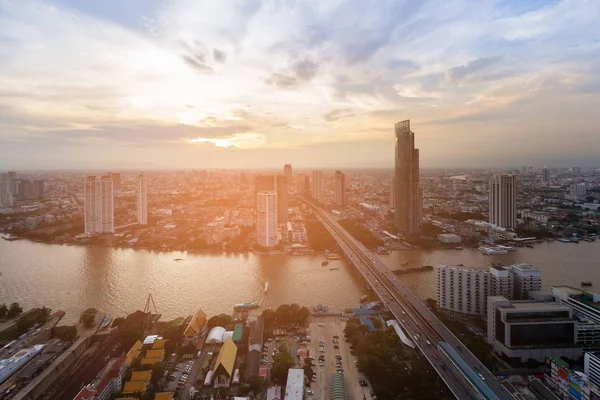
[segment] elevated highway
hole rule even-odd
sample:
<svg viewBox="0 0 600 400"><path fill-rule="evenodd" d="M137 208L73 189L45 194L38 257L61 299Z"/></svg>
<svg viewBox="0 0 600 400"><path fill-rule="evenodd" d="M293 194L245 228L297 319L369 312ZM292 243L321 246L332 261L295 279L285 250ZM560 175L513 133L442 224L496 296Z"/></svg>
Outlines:
<svg viewBox="0 0 600 400"><path fill-rule="evenodd" d="M399 323L414 341L416 345L451 391L459 399L477 399L506 400L514 398L498 380L425 305L420 299L397 278L390 269L342 227L329 213L312 203L307 203L315 209L320 220L337 242L343 252L361 274L384 304L393 314ZM448 358L447 353L438 349L439 342L447 342L477 374L474 378L472 374L465 374L457 365ZM487 390L480 390L483 386Z"/></svg>

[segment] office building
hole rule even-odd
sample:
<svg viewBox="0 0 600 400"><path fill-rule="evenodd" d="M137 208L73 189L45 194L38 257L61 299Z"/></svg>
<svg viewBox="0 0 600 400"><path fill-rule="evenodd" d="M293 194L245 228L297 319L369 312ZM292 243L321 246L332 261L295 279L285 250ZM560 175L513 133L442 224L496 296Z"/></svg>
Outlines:
<svg viewBox="0 0 600 400"><path fill-rule="evenodd" d="M308 192L309 192L310 185L309 181L309 177L307 174L303 173L298 173L296 177L296 192L300 194L304 194Z"/></svg>
<svg viewBox="0 0 600 400"><path fill-rule="evenodd" d="M304 369L289 368L288 373L284 400L304 400Z"/></svg>
<svg viewBox="0 0 600 400"><path fill-rule="evenodd" d="M109 173L113 181L113 191L115 192L119 192L121 189L121 173L111 173L113 172Z"/></svg>
<svg viewBox="0 0 600 400"><path fill-rule="evenodd" d="M489 179L489 222L500 227L513 229L516 228L517 213L516 212L516 175L495 175Z"/></svg>
<svg viewBox="0 0 600 400"><path fill-rule="evenodd" d="M487 331L488 341L496 352L511 358L517 358L524 362L530 359L542 362L549 356L558 356L576 359L582 355L582 349L577 344L577 322L574 318L572 309L564 305L554 302L532 301L511 301L502 296L489 296L487 303Z"/></svg>
<svg viewBox="0 0 600 400"><path fill-rule="evenodd" d="M542 170L542 181L543 185L547 185L546 186L550 184L550 175L548 167L544 167Z"/></svg>
<svg viewBox="0 0 600 400"><path fill-rule="evenodd" d="M585 183L575 183L577 184L572 184L569 189L570 193L571 196L582 197L586 196L587 192Z"/></svg>
<svg viewBox="0 0 600 400"><path fill-rule="evenodd" d="M283 167L283 174L286 178L288 186L288 188L291 188L292 186L293 180L293 176L292 165L290 164L285 164Z"/></svg>
<svg viewBox="0 0 600 400"><path fill-rule="evenodd" d="M579 344L587 346L596 346L600 344L600 293L593 291L584 290L567 286L556 286L552 288L552 294L557 302L571 308L578 322L578 330L577 335Z"/></svg>
<svg viewBox="0 0 600 400"><path fill-rule="evenodd" d="M86 234L93 234L110 232L114 232L114 209L112 179L109 175L97 176L91 175L85 178L84 185L84 225Z"/></svg>
<svg viewBox="0 0 600 400"><path fill-rule="evenodd" d="M595 384L600 386L600 352L586 352L584 356L584 372L591 382Z"/></svg>
<svg viewBox="0 0 600 400"><path fill-rule="evenodd" d="M321 199L322 181L322 175L321 171L317 170L316 170L312 172L311 194L314 200L318 201Z"/></svg>
<svg viewBox="0 0 600 400"><path fill-rule="evenodd" d="M143 225L147 224L147 189L147 179L144 173L138 175L137 188L137 218L138 224Z"/></svg>
<svg viewBox="0 0 600 400"><path fill-rule="evenodd" d="M489 294L489 280L490 274L486 271L477 269L445 265L440 265L436 267L436 284L437 304L438 308L448 314L457 313L465 315L480 316L485 315L486 309L485 305L487 297Z"/></svg>
<svg viewBox="0 0 600 400"><path fill-rule="evenodd" d="M414 140L414 133L410 128L410 120L405 120L395 124L395 174L394 178L395 204L394 208L395 212L395 223L397 232L408 235L412 235L420 232L421 225L422 199L419 178L419 150L415 149Z"/></svg>
<svg viewBox="0 0 600 400"><path fill-rule="evenodd" d="M277 199L278 205L277 204L278 212L278 224L286 224L288 220L288 191L289 187L288 185L288 181L285 175L277 175L275 182L277 195Z"/></svg>
<svg viewBox="0 0 600 400"><path fill-rule="evenodd" d="M340 171L335 171L335 203L338 208L344 208L346 205L346 187L345 174Z"/></svg>
<svg viewBox="0 0 600 400"><path fill-rule="evenodd" d="M277 192L273 191L258 192L257 199L258 206L257 209L257 221L256 225L257 229L257 244L266 248L270 248L278 243L278 234L277 230L278 226L278 215Z"/></svg>
<svg viewBox="0 0 600 400"><path fill-rule="evenodd" d="M36 200L43 199L45 190L45 182L42 180L37 180L35 181L20 181L18 189L19 190L18 195L19 200Z"/></svg>

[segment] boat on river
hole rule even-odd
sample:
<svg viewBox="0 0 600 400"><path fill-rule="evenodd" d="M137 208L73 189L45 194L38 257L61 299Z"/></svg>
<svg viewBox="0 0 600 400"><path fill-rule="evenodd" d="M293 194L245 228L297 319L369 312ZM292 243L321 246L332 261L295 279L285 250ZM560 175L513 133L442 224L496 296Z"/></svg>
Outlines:
<svg viewBox="0 0 600 400"><path fill-rule="evenodd" d="M264 293L267 293L269 288L269 284L268 279L265 283L264 289Z"/></svg>
<svg viewBox="0 0 600 400"><path fill-rule="evenodd" d="M321 265L324 266L328 265L328 260L323 260L325 261L322 261Z"/></svg>
<svg viewBox="0 0 600 400"><path fill-rule="evenodd" d="M363 295L360 297L360 301L363 302L367 300L368 298L368 296L367 295Z"/></svg>
<svg viewBox="0 0 600 400"><path fill-rule="evenodd" d="M15 241L19 239L18 237L11 234L1 237L5 240L8 241Z"/></svg>
<svg viewBox="0 0 600 400"><path fill-rule="evenodd" d="M99 330L105 329L108 326L112 319L112 317L110 313L106 313L102 321L101 322Z"/></svg>
<svg viewBox="0 0 600 400"><path fill-rule="evenodd" d="M590 281L582 281L581 284L581 286L587 287L592 286L592 282Z"/></svg>
<svg viewBox="0 0 600 400"><path fill-rule="evenodd" d="M330 260L335 260L340 259L340 255L335 253L327 253L326 256L327 259Z"/></svg>

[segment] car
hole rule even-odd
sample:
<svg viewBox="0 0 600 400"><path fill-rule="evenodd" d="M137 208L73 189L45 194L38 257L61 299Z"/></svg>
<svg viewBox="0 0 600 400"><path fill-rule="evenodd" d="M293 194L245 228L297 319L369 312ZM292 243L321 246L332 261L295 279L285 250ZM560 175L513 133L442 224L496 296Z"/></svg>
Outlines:
<svg viewBox="0 0 600 400"><path fill-rule="evenodd" d="M339 368L337 370L338 373L343 374L344 373L343 369Z"/></svg>
<svg viewBox="0 0 600 400"><path fill-rule="evenodd" d="M307 389L306 392L307 395L313 395L313 391L311 389Z"/></svg>
<svg viewBox="0 0 600 400"><path fill-rule="evenodd" d="M336 345L334 345L334 349L339 349L339 347L336 343Z"/></svg>
<svg viewBox="0 0 600 400"><path fill-rule="evenodd" d="M480 378L484 381L485 381L485 379L481 373L478 374Z"/></svg>
<svg viewBox="0 0 600 400"><path fill-rule="evenodd" d="M365 387L369 386L368 385L368 383L366 381L362 380L359 381L360 386Z"/></svg>
<svg viewBox="0 0 600 400"><path fill-rule="evenodd" d="M316 382L317 380L316 376L313 376L311 379L312 382Z"/></svg>
<svg viewBox="0 0 600 400"><path fill-rule="evenodd" d="M436 360L438 359L436 355L437 354L432 354L432 358Z"/></svg>
<svg viewBox="0 0 600 400"><path fill-rule="evenodd" d="M322 323L318 323L319 328L320 327L323 327L325 325Z"/></svg>
<svg viewBox="0 0 600 400"><path fill-rule="evenodd" d="M426 343L427 345L431 345L431 342L427 340L426 339Z"/></svg>

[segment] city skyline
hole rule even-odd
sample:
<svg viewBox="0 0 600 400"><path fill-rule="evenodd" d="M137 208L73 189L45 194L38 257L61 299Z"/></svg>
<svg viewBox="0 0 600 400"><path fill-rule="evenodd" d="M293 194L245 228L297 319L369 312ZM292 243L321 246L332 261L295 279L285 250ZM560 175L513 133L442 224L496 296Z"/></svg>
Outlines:
<svg viewBox="0 0 600 400"><path fill-rule="evenodd" d="M596 23L600 10L596 2L499 2L474 5L470 2L380 3L351 2L276 4L221 2L207 5L185 0L124 5L114 0L97 5L70 0L5 2L0 6L1 46L0 51L0 135L0 169L210 168L279 167L287 162L301 168L392 168L393 122L410 118L418 126L422 168L504 166L528 164L562 167L573 165L596 166L600 143L595 139L598 117L590 111L599 105L597 68L600 63ZM568 130L570 141L562 140Z"/></svg>

